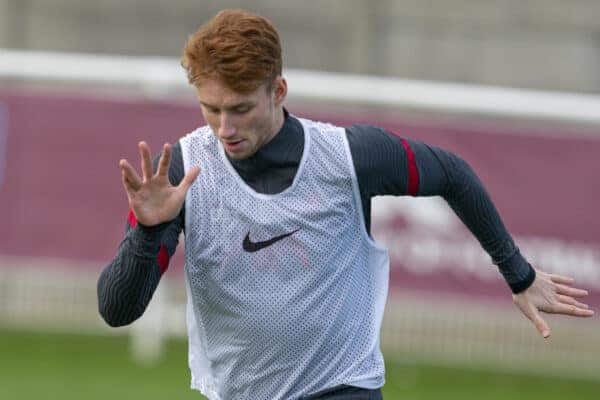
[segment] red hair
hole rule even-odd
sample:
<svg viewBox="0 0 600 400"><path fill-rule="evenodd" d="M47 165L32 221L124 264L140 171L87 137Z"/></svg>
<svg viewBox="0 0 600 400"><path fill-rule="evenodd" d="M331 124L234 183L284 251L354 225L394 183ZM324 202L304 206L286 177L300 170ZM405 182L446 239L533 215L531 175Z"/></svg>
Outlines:
<svg viewBox="0 0 600 400"><path fill-rule="evenodd" d="M189 82L195 86L200 86L203 80L216 79L232 90L239 93L250 93L266 82L269 89L277 76L282 74L282 54L279 36L275 28L270 21L263 17L238 9L228 9L220 12L189 38L184 48L182 60L182 65L186 70Z"/></svg>

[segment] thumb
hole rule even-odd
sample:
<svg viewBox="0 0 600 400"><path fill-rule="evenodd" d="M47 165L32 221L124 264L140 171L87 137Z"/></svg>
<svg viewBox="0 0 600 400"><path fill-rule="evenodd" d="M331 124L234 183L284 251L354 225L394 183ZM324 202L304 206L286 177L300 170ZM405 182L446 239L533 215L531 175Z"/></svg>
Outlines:
<svg viewBox="0 0 600 400"><path fill-rule="evenodd" d="M197 166L195 166L186 174L180 183L178 187L183 189L186 193L189 188L194 182L198 176L200 172L200 168Z"/></svg>

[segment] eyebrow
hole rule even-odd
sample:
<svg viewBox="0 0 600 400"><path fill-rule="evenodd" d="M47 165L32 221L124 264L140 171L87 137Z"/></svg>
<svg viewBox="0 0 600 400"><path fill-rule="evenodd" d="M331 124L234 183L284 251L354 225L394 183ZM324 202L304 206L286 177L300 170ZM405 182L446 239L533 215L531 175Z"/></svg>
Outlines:
<svg viewBox="0 0 600 400"><path fill-rule="evenodd" d="M226 107L222 107L226 110L232 110L243 107L251 107L255 105L255 102L251 101L243 101L239 103L237 103ZM202 101L200 101L201 104L206 107L215 109L219 109L219 107L210 104Z"/></svg>

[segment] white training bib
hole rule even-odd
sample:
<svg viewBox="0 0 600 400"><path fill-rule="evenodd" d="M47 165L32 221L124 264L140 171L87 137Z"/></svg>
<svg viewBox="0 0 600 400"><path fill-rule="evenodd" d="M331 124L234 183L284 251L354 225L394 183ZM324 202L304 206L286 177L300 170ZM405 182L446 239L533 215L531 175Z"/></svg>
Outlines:
<svg viewBox="0 0 600 400"><path fill-rule="evenodd" d="M192 386L212 400L254 399L259 400L294 399L342 384L374 389L384 385L384 363L379 347L379 334L388 288L389 258L386 250L373 242L366 232L358 185L344 128L301 119L305 137L304 152L292 185L279 194L271 195L257 193L241 179L226 157L223 147L207 125L180 139L186 174L195 165L202 170L186 196L185 223L185 247L188 306L189 362L192 375Z"/></svg>

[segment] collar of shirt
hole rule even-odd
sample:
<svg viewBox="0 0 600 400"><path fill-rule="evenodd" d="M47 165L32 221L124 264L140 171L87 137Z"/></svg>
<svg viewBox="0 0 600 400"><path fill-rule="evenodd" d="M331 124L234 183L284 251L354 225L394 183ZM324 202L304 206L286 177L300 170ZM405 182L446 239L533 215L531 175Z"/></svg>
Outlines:
<svg viewBox="0 0 600 400"><path fill-rule="evenodd" d="M285 121L282 127L275 137L249 158L241 160L235 160L229 159L231 163L242 178L261 175L267 169L272 170L297 168L303 153L304 143L304 135L301 123L295 118L284 108Z"/></svg>

